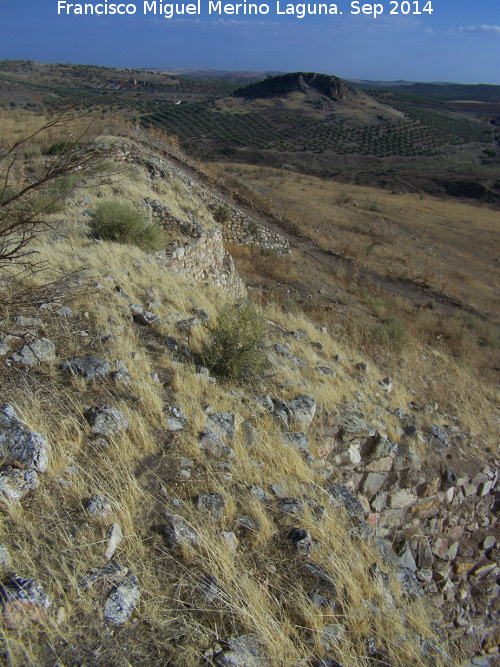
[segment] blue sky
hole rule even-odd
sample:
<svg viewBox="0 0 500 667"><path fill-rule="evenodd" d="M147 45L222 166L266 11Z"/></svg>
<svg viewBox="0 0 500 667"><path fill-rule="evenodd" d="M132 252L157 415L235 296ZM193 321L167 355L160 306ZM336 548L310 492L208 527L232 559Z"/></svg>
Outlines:
<svg viewBox="0 0 500 667"><path fill-rule="evenodd" d="M323 72L349 78L392 80L449 81L468 83L500 83L500 0L431 0L432 14L389 15L396 3L380 0L385 12L376 18L364 14L351 15L351 0L339 0L336 4L342 15L298 17L277 15L276 0L268 0L269 14L256 17L208 16L208 0L201 0L202 14L171 19L143 13L144 1L136 0L137 13L132 16L94 16L57 15L58 0L0 0L0 59L31 59L36 61L84 63L120 67L170 67ZM416 10L416 2L409 2L402 9ZM281 10L289 3L293 0L280 0ZM427 5L424 0L417 5L420 11Z"/></svg>

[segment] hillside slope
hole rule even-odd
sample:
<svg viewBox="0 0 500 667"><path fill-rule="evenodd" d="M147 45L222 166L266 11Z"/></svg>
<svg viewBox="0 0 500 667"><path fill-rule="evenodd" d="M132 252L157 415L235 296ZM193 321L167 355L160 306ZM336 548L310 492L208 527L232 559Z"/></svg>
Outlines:
<svg viewBox="0 0 500 667"><path fill-rule="evenodd" d="M267 369L244 384L213 377L202 356L207 322L214 324L224 304L231 308L248 292L223 245L224 234L216 221L224 195L178 151L145 133L104 126L91 145L108 160L109 176L82 181L51 220L51 229L35 241L38 255L51 269L30 279L30 298L15 301L11 280L3 279L2 306L2 403L0 425L1 548L2 660L9 665L176 665L328 667L456 665L481 654L498 653L499 562L496 487L498 479L497 435L487 424L479 435L468 428L473 414L445 414L430 395L417 398L399 378L389 378L361 350L303 316L272 304L265 305ZM165 250L154 251L88 238L89 221L99 202L111 198L128 202L163 226ZM270 262L289 255L287 244L243 213L232 242L274 249ZM496 418L495 405L471 379L471 389ZM25 151L26 167L54 158Z"/></svg>

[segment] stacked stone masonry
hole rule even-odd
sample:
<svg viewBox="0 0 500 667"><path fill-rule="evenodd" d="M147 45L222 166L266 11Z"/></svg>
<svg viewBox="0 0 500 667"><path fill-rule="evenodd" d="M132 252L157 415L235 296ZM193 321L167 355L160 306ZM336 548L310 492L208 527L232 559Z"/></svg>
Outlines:
<svg viewBox="0 0 500 667"><path fill-rule="evenodd" d="M177 177L190 187L194 196L213 212L220 206L226 207L230 213L230 220L220 223L224 236L224 241L243 245L254 246L264 251L270 251L280 255L289 255L291 252L288 240L280 234L267 229L260 223L237 207L226 202L191 176L180 170L169 161L156 156L148 156L146 161L137 149L120 149L114 152L114 159L125 161L145 164L152 182L165 178ZM157 217L163 220L163 224L172 223L177 224L183 230L191 225L196 228L199 224L188 213L189 222L184 221L170 217L164 218L163 214L157 212Z"/></svg>
<svg viewBox="0 0 500 667"><path fill-rule="evenodd" d="M236 270L233 259L225 249L221 230L215 229L208 232L195 241L175 248L169 252L163 251L156 253L157 260L164 265L168 265L174 273L192 278L199 282L208 281L233 293L238 296L245 296L247 292L243 281Z"/></svg>

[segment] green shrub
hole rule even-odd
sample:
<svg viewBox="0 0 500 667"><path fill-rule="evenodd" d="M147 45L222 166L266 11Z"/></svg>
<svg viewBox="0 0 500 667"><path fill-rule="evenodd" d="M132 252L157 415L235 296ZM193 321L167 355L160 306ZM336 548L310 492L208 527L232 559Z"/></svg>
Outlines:
<svg viewBox="0 0 500 667"><path fill-rule="evenodd" d="M41 153L39 148L29 148L24 152L24 156L26 159L30 159L36 157L40 157Z"/></svg>
<svg viewBox="0 0 500 667"><path fill-rule="evenodd" d="M298 302L294 299L288 296L282 303L282 307L284 311L291 314L296 315L300 312L300 306Z"/></svg>
<svg viewBox="0 0 500 667"><path fill-rule="evenodd" d="M67 141L61 141L51 145L43 151L47 155L58 155L62 154L66 152L70 149L74 149L76 146Z"/></svg>
<svg viewBox="0 0 500 667"><path fill-rule="evenodd" d="M227 205L219 204L214 211L213 216L216 221L220 223L225 223L230 222L231 218L231 209Z"/></svg>
<svg viewBox="0 0 500 667"><path fill-rule="evenodd" d="M145 249L149 248L155 249L161 246L161 229L156 225L147 223L141 213L127 204L114 200L106 200L98 204L91 217L90 228L90 236L99 239L135 245Z"/></svg>
<svg viewBox="0 0 500 667"><path fill-rule="evenodd" d="M403 320L396 316L391 316L385 320L373 330L373 338L379 343L399 348L403 347L406 342L406 326Z"/></svg>
<svg viewBox="0 0 500 667"><path fill-rule="evenodd" d="M259 375L263 371L265 364L265 357L263 349L264 342L265 320L252 306L248 301L238 301L237 303L226 305L219 313L214 325L208 326L208 337L203 346L203 355L206 364L212 374L219 377L237 380L245 379Z"/></svg>
<svg viewBox="0 0 500 667"><path fill-rule="evenodd" d="M264 246L260 248L260 254L265 257L272 257L277 258L278 254L275 248Z"/></svg>
<svg viewBox="0 0 500 667"><path fill-rule="evenodd" d="M362 291L362 295L366 304L367 304L373 314L378 318L382 320L386 317L387 311L387 301L382 297L374 296L364 289Z"/></svg>

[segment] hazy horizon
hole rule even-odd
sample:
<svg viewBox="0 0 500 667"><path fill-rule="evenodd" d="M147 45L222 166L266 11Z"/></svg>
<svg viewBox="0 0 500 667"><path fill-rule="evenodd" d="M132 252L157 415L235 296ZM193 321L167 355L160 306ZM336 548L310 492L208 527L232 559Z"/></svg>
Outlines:
<svg viewBox="0 0 500 667"><path fill-rule="evenodd" d="M344 78L378 81L443 82L500 84L500 17L495 0L485 0L473 4L468 0L441 0L414 2L383 2L384 13L376 17L362 14L360 2L358 14L351 14L353 7L349 0L337 3L338 14L297 16L301 8L307 12L308 4L270 1L267 15L245 16L209 13L210 0L199 0L200 11L198 15L168 18L159 14L146 13L144 2L130 3L129 8L135 7L135 14L122 16L58 14L59 3L54 0L0 0L0 59L28 59L40 62L66 62L138 69L168 68L264 71L312 71L330 73ZM294 15L281 14L288 5L292 6ZM390 15L397 5L399 14ZM100 7L99 3L83 3L90 5Z"/></svg>

